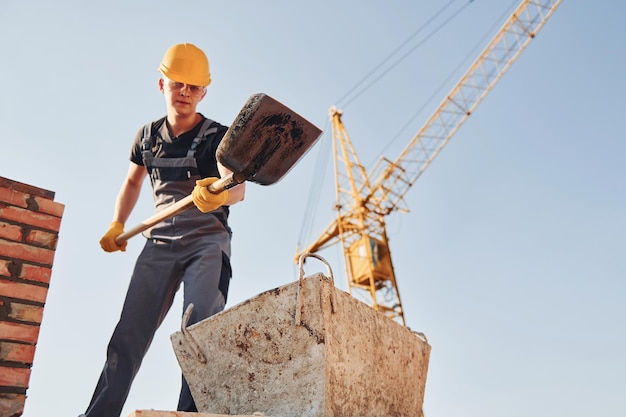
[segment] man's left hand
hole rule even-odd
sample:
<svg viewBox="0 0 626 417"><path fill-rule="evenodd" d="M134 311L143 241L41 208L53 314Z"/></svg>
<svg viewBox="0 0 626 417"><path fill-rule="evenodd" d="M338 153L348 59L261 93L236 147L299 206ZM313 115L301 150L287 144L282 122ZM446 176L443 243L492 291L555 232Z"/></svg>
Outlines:
<svg viewBox="0 0 626 417"><path fill-rule="evenodd" d="M216 194L212 193L208 190L208 186L217 181L219 179L215 177L209 177L201 180L197 180L192 195L194 203L199 210L204 213L212 211L220 207L225 204L229 197L229 189Z"/></svg>

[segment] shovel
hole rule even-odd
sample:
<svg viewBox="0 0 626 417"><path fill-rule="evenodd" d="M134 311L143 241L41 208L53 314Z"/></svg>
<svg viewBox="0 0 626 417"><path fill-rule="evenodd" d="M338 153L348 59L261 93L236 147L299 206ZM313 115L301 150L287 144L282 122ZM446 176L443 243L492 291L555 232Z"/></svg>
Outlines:
<svg viewBox="0 0 626 417"><path fill-rule="evenodd" d="M318 139L322 132L321 130L287 107L266 94L260 93L251 96L223 137L216 152L217 160L233 173L218 180L207 187L210 192L216 194L234 187L246 181L250 181L263 185L269 185L277 182L288 173ZM119 245L136 235L165 220L194 206L192 194L184 198L153 215L128 231L116 237L115 241Z"/></svg>

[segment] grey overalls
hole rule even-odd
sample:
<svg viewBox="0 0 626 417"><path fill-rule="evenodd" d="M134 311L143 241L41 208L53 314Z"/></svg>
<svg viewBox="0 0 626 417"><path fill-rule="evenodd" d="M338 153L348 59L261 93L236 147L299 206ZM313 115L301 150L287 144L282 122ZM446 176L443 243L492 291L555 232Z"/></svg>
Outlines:
<svg viewBox="0 0 626 417"><path fill-rule="evenodd" d="M158 224L144 233L147 241L135 265L121 315L107 349L107 359L86 416L91 417L116 417L120 415L132 382L156 331L172 305L176 293L183 282L183 312L191 302L194 306L188 325L198 322L224 309L231 274L230 263L230 230L226 223L225 207L210 213L203 213L193 206L188 210ZM186 157L180 158L156 158L152 151L151 123L145 127L142 142L144 163L150 175L157 211L189 195L198 179L195 152L198 144L217 131L206 118ZM184 377L178 407L179 411L197 411ZM216 163L214 176L219 177Z"/></svg>

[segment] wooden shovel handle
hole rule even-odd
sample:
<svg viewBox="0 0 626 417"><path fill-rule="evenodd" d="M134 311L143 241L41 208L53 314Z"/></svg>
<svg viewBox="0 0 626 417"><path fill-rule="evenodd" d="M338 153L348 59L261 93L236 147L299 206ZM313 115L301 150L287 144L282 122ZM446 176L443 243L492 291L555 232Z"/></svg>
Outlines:
<svg viewBox="0 0 626 417"><path fill-rule="evenodd" d="M194 206L192 194L184 198L169 206L150 217L146 219L136 226L116 237L115 242L120 245L132 237L171 217L172 217ZM228 175L216 181L207 187L210 192L216 194L220 193L237 185L244 181L233 174Z"/></svg>

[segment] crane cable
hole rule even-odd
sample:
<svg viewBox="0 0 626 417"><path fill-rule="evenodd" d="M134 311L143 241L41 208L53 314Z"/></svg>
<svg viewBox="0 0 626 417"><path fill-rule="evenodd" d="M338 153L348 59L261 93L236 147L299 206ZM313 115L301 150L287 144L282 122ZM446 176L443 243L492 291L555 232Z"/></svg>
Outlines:
<svg viewBox="0 0 626 417"><path fill-rule="evenodd" d="M441 14L457 0L451 0L445 5L432 17L406 40L402 43L386 57L365 76L353 87L337 101L338 107L345 108L365 92L369 89L383 77L396 67L418 48L425 44L425 42L446 26L468 6L473 0L470 1L461 7L434 29L415 45L395 61L385 70L372 80L346 102L342 105L342 101L361 85L403 48L407 44L417 36Z"/></svg>
<svg viewBox="0 0 626 417"><path fill-rule="evenodd" d="M297 245L297 251L298 251L304 239L311 235L315 220L314 213L318 210L321 193L323 188L322 185L324 183L329 159L327 156L330 151L331 140L320 140L320 145L318 148L318 153L311 185L310 190L305 208L304 216ZM330 123L327 118L323 131L327 133Z"/></svg>
<svg viewBox="0 0 626 417"><path fill-rule="evenodd" d="M437 97L440 96L441 92L445 86L449 85L452 77L459 73L469 60L476 56L479 49L483 47L496 29L506 17L510 15L513 8L517 6L519 0L513 0L509 7L501 14L495 22L485 33L471 50L459 63L450 74L429 97L424 103L409 119L399 130L397 134L387 141L385 146L379 154L382 155L394 144L422 112L426 107L430 103Z"/></svg>
<svg viewBox="0 0 626 417"><path fill-rule="evenodd" d="M427 21L396 48L337 101L344 108L354 101L383 77L396 67L418 48L424 45L424 43L447 25L465 9L474 0L469 0L466 4L462 6L429 33L420 41L405 53L355 94L348 99L346 98L362 85L377 71L404 47L434 21L457 0L451 0L446 4ZM327 172L328 159L328 154L331 141L320 141L322 146L319 147L311 189L305 208L304 218L298 240L298 248L300 247L305 237L310 236L314 222L314 215L317 211L325 175ZM328 120L323 131L327 133L329 124ZM344 98L348 101L343 102Z"/></svg>

